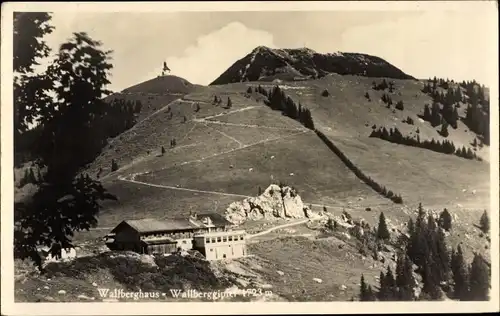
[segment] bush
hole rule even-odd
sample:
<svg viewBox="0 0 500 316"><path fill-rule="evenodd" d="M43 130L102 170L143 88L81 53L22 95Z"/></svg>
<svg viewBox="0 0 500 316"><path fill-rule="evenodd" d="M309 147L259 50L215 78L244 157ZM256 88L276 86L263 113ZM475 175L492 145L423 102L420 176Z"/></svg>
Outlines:
<svg viewBox="0 0 500 316"><path fill-rule="evenodd" d="M395 107L396 109L401 111L404 110L404 106L403 101L401 101L401 100L397 102Z"/></svg>
<svg viewBox="0 0 500 316"><path fill-rule="evenodd" d="M328 97L330 95L327 89L326 89L320 94L324 97Z"/></svg>

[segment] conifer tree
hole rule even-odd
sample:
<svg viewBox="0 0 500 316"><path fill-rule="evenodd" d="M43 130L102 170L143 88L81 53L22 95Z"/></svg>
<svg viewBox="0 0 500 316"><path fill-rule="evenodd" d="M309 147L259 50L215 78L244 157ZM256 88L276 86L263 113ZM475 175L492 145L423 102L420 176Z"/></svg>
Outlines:
<svg viewBox="0 0 500 316"><path fill-rule="evenodd" d="M471 265L470 272L470 300L475 301L484 301L489 300L490 276L490 269L485 260L481 255L475 254Z"/></svg>
<svg viewBox="0 0 500 316"><path fill-rule="evenodd" d="M383 301L385 301L387 297L387 287L386 283L385 274L381 270L379 277L379 290L377 294L377 296L378 300Z"/></svg>
<svg viewBox="0 0 500 316"><path fill-rule="evenodd" d="M413 289L415 282L413 275L412 263L410 259L402 254L398 257L396 271L396 284L398 288L398 300L406 301L410 301L414 299L414 293Z"/></svg>
<svg viewBox="0 0 500 316"><path fill-rule="evenodd" d="M394 278L394 276L389 266L388 265L387 271L385 275L381 271L380 278L380 286L378 294L378 299L382 301L392 301L397 299L397 291L396 282Z"/></svg>
<svg viewBox="0 0 500 316"><path fill-rule="evenodd" d="M448 129L448 125L445 120L442 125L441 128L440 132L441 136L446 137L450 136L449 135Z"/></svg>
<svg viewBox="0 0 500 316"><path fill-rule="evenodd" d="M432 119L432 117L430 109L428 104L425 104L424 109L423 119L430 122Z"/></svg>
<svg viewBox="0 0 500 316"><path fill-rule="evenodd" d="M166 152L165 148L163 147L165 146L161 146L161 153L163 156Z"/></svg>
<svg viewBox="0 0 500 316"><path fill-rule="evenodd" d="M360 286L360 293L359 297L360 301L368 301L367 297L368 295L368 288L365 282L364 276L362 273L361 277Z"/></svg>
<svg viewBox="0 0 500 316"><path fill-rule="evenodd" d="M431 114L431 124L433 127L438 126L441 122L440 108L438 103L436 102L435 101L432 105Z"/></svg>
<svg viewBox="0 0 500 316"><path fill-rule="evenodd" d="M485 234L489 232L490 228L490 221L486 210L485 209L480 219L480 228Z"/></svg>
<svg viewBox="0 0 500 316"><path fill-rule="evenodd" d="M438 282L435 279L433 274L432 267L434 263L432 258L428 258L425 262L423 269L422 277L423 281L423 285L422 292L428 295L431 300L437 300L441 298L441 293Z"/></svg>
<svg viewBox="0 0 500 316"><path fill-rule="evenodd" d="M447 231L450 231L452 226L452 219L451 215L446 208L440 213L439 223L440 227Z"/></svg>
<svg viewBox="0 0 500 316"><path fill-rule="evenodd" d="M390 237L390 233L387 227L385 216L383 212L382 211L379 217L379 221L377 231L377 238L383 240L389 239Z"/></svg>
<svg viewBox="0 0 500 316"><path fill-rule="evenodd" d="M459 244L456 251L452 255L451 260L451 264L452 274L454 285L453 294L453 298L459 300L464 301L469 299L469 288L468 271L463 254L462 249Z"/></svg>

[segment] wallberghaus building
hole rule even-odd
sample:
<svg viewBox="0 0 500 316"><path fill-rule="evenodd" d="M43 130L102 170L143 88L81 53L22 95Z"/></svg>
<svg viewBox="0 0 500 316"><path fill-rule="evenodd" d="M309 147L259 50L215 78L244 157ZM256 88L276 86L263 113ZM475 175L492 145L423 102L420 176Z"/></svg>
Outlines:
<svg viewBox="0 0 500 316"><path fill-rule="evenodd" d="M207 213L205 214L193 214L188 218L159 220L155 219L125 220L120 223L105 237L107 246L112 250L127 250L145 254L167 254L181 251L196 250L203 254L207 260L217 260L243 257L247 255L246 248L246 232L242 230L235 230L233 224L217 213Z"/></svg>

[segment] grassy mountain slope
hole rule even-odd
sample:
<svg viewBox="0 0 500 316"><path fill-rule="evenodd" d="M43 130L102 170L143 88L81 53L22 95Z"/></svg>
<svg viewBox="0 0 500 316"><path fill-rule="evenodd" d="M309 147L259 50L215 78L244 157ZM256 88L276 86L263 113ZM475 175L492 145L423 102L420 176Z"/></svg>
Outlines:
<svg viewBox="0 0 500 316"><path fill-rule="evenodd" d="M85 169L93 176L99 176L104 185L118 197L118 201L105 201L99 219L99 225L93 230L76 234L77 242L94 241L124 219L151 217L164 218L188 215L191 211L202 212L209 210L222 213L231 202L255 195L271 183L284 182L297 188L305 203L317 211L325 206L331 214L340 215L344 209L355 218L364 220L374 228L382 211L395 229L404 230L409 216L414 216L419 201L426 207L440 211L446 206L453 217L453 230L448 239L453 246L463 242L469 263L472 251L488 252L488 243L476 227L483 209L489 209L489 147L485 146L476 152L484 161L469 160L424 149L395 144L369 137L373 127L396 127L405 135L415 135L418 129L420 139L444 139L438 132L439 128L418 119L425 106L433 101L421 91L424 83L411 79L393 80L396 89L390 94L393 102L404 101L404 110L389 109L380 99L384 92L372 90L372 82L383 80L354 75L324 74L320 79L279 83L285 94L311 111L316 129L324 133L353 164L378 183L402 195L404 204L396 204L381 196L359 179L314 133L297 122L266 105L262 94L247 91L260 85L269 90L276 85L262 81L214 85L206 87L191 85L176 77L158 78L130 88L115 96L144 103L134 127L111 139L98 157ZM385 265L357 253L352 239L348 248L341 239L331 238L317 240L296 238L298 233L279 232L272 236L281 237L254 243L249 248L256 257L239 260L241 264L258 270L280 295L288 299L329 300L346 300L356 294L360 275L364 273L371 284L375 284L377 275ZM448 138L457 145L469 147L476 136L460 121L457 130L450 128ZM310 235L318 231L304 227L295 227L295 231L303 231ZM110 171L113 159L118 164L118 170ZM465 116L465 104L461 105L458 115ZM408 117L412 117L414 124L402 123ZM289 265L298 262L299 270ZM324 282L315 281L319 276Z"/></svg>

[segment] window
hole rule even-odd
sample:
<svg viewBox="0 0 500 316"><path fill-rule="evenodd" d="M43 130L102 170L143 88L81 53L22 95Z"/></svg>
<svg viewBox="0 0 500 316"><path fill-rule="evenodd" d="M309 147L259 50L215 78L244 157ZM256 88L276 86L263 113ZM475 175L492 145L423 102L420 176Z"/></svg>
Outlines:
<svg viewBox="0 0 500 316"><path fill-rule="evenodd" d="M208 243L210 243L210 238L206 238L205 242Z"/></svg>
<svg viewBox="0 0 500 316"><path fill-rule="evenodd" d="M217 237L217 242L221 242L221 237Z"/></svg>
<svg viewBox="0 0 500 316"><path fill-rule="evenodd" d="M228 239L228 241L233 241L233 236L229 236Z"/></svg>
<svg viewBox="0 0 500 316"><path fill-rule="evenodd" d="M185 244L188 242L185 240L183 240L182 243Z"/></svg>
<svg viewBox="0 0 500 316"><path fill-rule="evenodd" d="M227 242L227 237L223 237L222 240L223 242Z"/></svg>
<svg viewBox="0 0 500 316"><path fill-rule="evenodd" d="M211 238L211 242L214 243L216 242L216 239L215 238Z"/></svg>
<svg viewBox="0 0 500 316"><path fill-rule="evenodd" d="M213 248L211 248L210 251L213 252Z"/></svg>
<svg viewBox="0 0 500 316"><path fill-rule="evenodd" d="M240 237L240 240L244 240L244 236L242 234Z"/></svg>

